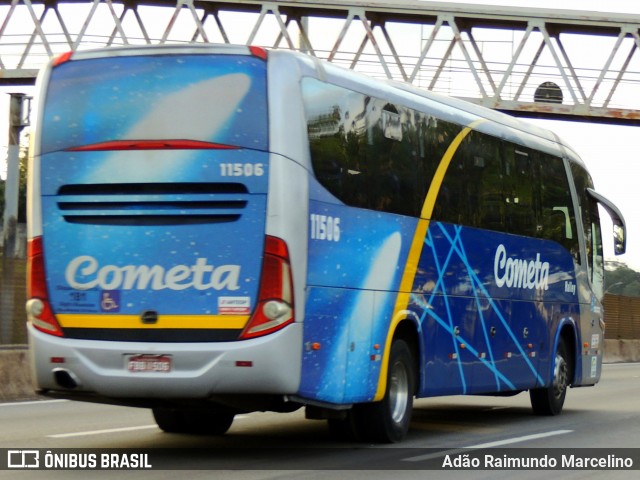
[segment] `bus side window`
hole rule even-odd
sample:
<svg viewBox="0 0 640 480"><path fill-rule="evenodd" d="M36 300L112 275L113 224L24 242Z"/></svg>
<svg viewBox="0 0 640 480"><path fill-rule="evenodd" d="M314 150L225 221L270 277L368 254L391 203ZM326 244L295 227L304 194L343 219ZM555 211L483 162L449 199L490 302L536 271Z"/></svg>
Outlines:
<svg viewBox="0 0 640 480"><path fill-rule="evenodd" d="M507 213L507 227L508 231L519 235L534 236L537 228L536 213L534 203L534 192L537 182L532 167L534 159L528 149L514 145L505 144L505 198Z"/></svg>
<svg viewBox="0 0 640 480"><path fill-rule="evenodd" d="M576 232L576 223L571 192L563 160L554 156L542 154L537 168L540 176L540 222L541 230L538 235L543 238L556 241L565 247L572 254L576 263L581 264L578 239Z"/></svg>
<svg viewBox="0 0 640 480"><path fill-rule="evenodd" d="M339 200L350 206L416 217L420 215L432 177L447 146L450 133L459 131L460 127L434 118L425 113L310 78L306 78L301 82L306 112L311 161L316 179Z"/></svg>

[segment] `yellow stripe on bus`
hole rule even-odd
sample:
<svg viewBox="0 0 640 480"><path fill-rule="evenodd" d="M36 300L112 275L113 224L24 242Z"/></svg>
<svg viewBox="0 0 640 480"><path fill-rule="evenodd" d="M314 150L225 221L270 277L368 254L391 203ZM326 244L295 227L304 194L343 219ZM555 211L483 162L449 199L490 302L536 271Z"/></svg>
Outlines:
<svg viewBox="0 0 640 480"><path fill-rule="evenodd" d="M485 120L477 120L459 132L447 149L440 162L432 180L421 211L413 238L400 286L400 291L397 297L390 327L388 331L384 349L379 379L374 401L381 401L384 397L387 385L388 366L391 344L396 327L407 315L407 309L418 265L429 224L442 183L454 155L462 142L473 129Z"/></svg>
<svg viewBox="0 0 640 480"><path fill-rule="evenodd" d="M249 315L159 315L156 323L147 324L142 322L139 315L84 314L59 314L55 317L63 328L130 329L243 329L249 320Z"/></svg>

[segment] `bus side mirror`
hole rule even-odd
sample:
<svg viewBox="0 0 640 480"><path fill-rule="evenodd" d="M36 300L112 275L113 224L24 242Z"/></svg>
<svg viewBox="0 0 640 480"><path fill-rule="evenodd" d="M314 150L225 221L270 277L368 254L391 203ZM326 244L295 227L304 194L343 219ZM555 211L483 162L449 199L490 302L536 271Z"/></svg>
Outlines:
<svg viewBox="0 0 640 480"><path fill-rule="evenodd" d="M607 212L611 218L614 226L613 228L614 244L614 255L621 255L625 253L626 249L626 226L624 218L619 209L610 201L590 188L585 189L588 194L602 206Z"/></svg>
<svg viewBox="0 0 640 480"><path fill-rule="evenodd" d="M626 250L625 231L624 227L620 225L615 224L613 227L614 247L614 254L619 255L624 254Z"/></svg>

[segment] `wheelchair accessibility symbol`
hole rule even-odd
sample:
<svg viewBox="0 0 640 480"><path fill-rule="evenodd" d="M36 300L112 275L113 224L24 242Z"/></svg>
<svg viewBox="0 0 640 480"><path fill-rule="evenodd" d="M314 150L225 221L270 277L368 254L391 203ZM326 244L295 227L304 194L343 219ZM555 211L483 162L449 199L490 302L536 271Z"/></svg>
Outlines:
<svg viewBox="0 0 640 480"><path fill-rule="evenodd" d="M116 290L110 291L102 291L100 297L100 307L101 311L106 312L118 312L120 309L120 291Z"/></svg>

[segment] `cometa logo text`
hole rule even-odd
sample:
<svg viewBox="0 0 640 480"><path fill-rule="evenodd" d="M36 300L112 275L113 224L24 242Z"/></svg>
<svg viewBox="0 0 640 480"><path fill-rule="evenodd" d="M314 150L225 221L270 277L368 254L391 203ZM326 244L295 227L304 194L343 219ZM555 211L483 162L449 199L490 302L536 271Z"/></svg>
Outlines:
<svg viewBox="0 0 640 480"><path fill-rule="evenodd" d="M84 290L97 287L104 290L130 290L134 289L141 290L149 288L153 290L184 290L192 287L198 290L205 290L209 289L234 291L239 289L240 265L223 265L215 267L207 263L207 258L198 258L193 265L176 265L168 269L158 265L149 266L145 265L127 265L123 266L109 265L101 265L94 257L85 255L77 257L70 261L65 271L65 278L68 284L75 289Z"/></svg>
<svg viewBox="0 0 640 480"><path fill-rule="evenodd" d="M548 288L549 272L550 266L548 262L541 262L540 253L537 253L535 260L530 260L510 257L504 245L500 244L496 250L494 260L494 276L497 287L502 287L526 289L547 290Z"/></svg>

